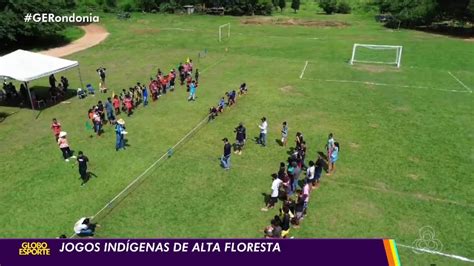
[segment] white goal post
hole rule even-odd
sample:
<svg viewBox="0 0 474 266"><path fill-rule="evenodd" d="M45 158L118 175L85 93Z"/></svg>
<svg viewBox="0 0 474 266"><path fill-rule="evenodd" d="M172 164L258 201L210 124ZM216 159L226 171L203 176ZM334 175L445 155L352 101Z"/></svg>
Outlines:
<svg viewBox="0 0 474 266"><path fill-rule="evenodd" d="M219 28L219 32L218 41L221 42L222 40L223 35L222 33L224 32L222 32L225 27L227 27L227 37L230 38L230 30L231 26L230 23L225 23L227 24L220 25Z"/></svg>
<svg viewBox="0 0 474 266"><path fill-rule="evenodd" d="M396 65L399 69L401 65L401 60L403 48L402 46L390 45L359 44L355 43L353 47L352 56L350 62L351 66L355 63L362 63L383 64Z"/></svg>

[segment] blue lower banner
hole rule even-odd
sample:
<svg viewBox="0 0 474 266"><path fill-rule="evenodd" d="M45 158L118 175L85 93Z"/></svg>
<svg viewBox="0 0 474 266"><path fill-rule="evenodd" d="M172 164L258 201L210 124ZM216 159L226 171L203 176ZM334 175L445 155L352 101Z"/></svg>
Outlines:
<svg viewBox="0 0 474 266"><path fill-rule="evenodd" d="M0 239L0 266L29 265L163 265L188 265L192 263L212 265L237 265L244 266L257 264L262 265L282 265L298 263L317 265L400 265L395 242L389 239L285 239L281 240L269 239Z"/></svg>

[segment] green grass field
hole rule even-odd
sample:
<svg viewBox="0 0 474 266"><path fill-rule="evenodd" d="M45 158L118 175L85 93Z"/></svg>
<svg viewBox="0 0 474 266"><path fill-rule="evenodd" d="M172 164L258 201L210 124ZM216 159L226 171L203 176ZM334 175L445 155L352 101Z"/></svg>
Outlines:
<svg viewBox="0 0 474 266"><path fill-rule="evenodd" d="M301 13L277 15L307 19L350 23L345 27L317 27L241 24L239 17L184 16L133 14L129 21L121 21L110 15L101 15L101 21L111 34L103 44L67 57L79 61L84 81L98 86L98 78L95 69L100 66L107 66L109 87L117 92L139 81L147 83L158 67L166 71L190 56L201 71L197 102L187 102L185 89L181 87L145 108L140 107L130 119L126 117L129 145L126 151L115 152L115 135L111 126L106 126L103 137L89 138L84 126L88 108L111 94L81 99L72 98L68 104L59 104L41 111L0 106L0 112L8 116L0 123L0 150L2 181L0 188L1 237L55 237L64 233L70 236L75 221L81 217L93 215L194 127L226 91L237 88L244 80L249 86L249 94L239 99L237 104L213 122L204 126L178 148L170 159L164 160L144 176L126 197L98 217L101 226L97 237L208 237L260 238L262 230L277 211L261 212L264 202L263 193L270 193L271 175L288 156L287 150L276 143L282 122L288 120L291 144L297 131L304 132L308 145L308 159L313 159L318 151L323 151L327 134L332 131L342 146L336 175L322 178L322 186L312 193L309 212L300 229L292 229L291 235L297 238L393 238L400 244L412 246L422 226L431 226L444 247L441 252L474 258L474 195L473 191L474 151L474 95L449 75L448 70L470 88L474 88L474 48L472 42L408 30L391 31L364 15L316 15L303 5ZM224 172L219 165L223 137L234 138L233 128L241 121L246 125L250 140L258 135L257 123L262 115L269 119L268 147L262 148L249 141L242 156L232 155L232 169ZM348 65L354 43L402 45L405 49L400 70L390 66ZM83 151L91 161L90 168L97 176L81 188L77 166L63 161L49 126L53 117L58 118L67 132L72 150ZM402 263L409 265L462 265L459 260L428 254L416 254L399 246ZM217 43L217 27L227 22L231 23L232 36L221 43ZM76 70L66 72L74 89L79 86ZM205 49L209 50L207 56L198 60L197 54ZM32 85L47 86L47 79L35 81ZM303 77L299 78L306 61L309 61Z"/></svg>

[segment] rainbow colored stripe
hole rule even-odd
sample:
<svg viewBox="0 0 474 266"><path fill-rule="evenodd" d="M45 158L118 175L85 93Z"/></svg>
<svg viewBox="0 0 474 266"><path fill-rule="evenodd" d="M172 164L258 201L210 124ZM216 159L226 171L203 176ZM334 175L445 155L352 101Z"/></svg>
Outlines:
<svg viewBox="0 0 474 266"><path fill-rule="evenodd" d="M398 251L396 245L395 240L391 239L384 239L383 241L386 254L389 266L401 266L399 255L398 256Z"/></svg>

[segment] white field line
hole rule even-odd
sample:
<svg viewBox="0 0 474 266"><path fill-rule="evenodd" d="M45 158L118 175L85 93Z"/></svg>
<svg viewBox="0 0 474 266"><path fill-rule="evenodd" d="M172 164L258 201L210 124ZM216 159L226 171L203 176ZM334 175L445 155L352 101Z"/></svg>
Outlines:
<svg viewBox="0 0 474 266"><path fill-rule="evenodd" d="M116 200L118 198L134 184L153 168L155 167L158 162L159 162L168 155L168 151L167 151L147 168L145 171L138 176L128 185L111 200L101 209L93 216L91 217L91 221L92 220L103 211L108 208L110 204ZM192 129L171 148L172 151L191 134L205 122L209 119L206 117L197 125ZM73 234L70 238L74 237L77 234Z"/></svg>
<svg viewBox="0 0 474 266"><path fill-rule="evenodd" d="M222 56L224 57L220 59L213 64L208 66L198 72L202 73L207 70L215 66L220 63L226 59L226 56Z"/></svg>
<svg viewBox="0 0 474 266"><path fill-rule="evenodd" d="M308 61L306 61L303 69L302 70L302 71L299 78L302 79L308 64Z"/></svg>
<svg viewBox="0 0 474 266"><path fill-rule="evenodd" d="M453 259L459 260L461 261L474 263L474 260L472 259L471 259L457 255L452 254L448 254L440 252L427 249L419 248L418 248L397 243L396 245L400 247L406 248L414 250L421 252L428 253L430 254L444 256Z"/></svg>
<svg viewBox="0 0 474 266"><path fill-rule="evenodd" d="M328 79L315 79L303 78L303 80L318 81L327 82L348 83L353 83L369 85L380 86L394 87L409 88L422 89L433 90L449 92L462 93L469 93L469 91L462 90L462 91L458 90L440 89L423 86L404 85L394 84L381 83L366 81L342 80Z"/></svg>
<svg viewBox="0 0 474 266"><path fill-rule="evenodd" d="M452 77L466 89L467 89L469 93L472 93L472 90L460 80L454 75L449 71L448 70L448 74L452 76L450 77Z"/></svg>

